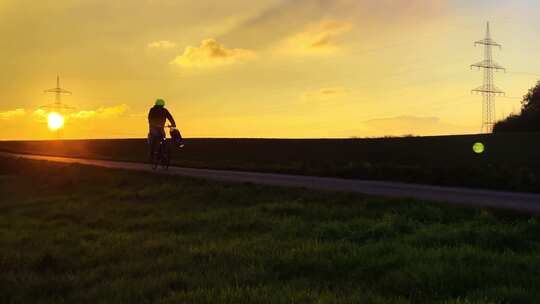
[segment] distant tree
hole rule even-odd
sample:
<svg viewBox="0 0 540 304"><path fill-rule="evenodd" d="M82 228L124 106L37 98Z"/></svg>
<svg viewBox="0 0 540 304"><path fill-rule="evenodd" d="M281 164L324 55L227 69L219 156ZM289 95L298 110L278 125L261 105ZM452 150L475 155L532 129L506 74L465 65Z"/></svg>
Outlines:
<svg viewBox="0 0 540 304"><path fill-rule="evenodd" d="M531 88L527 94L523 97L521 113L519 114L513 114L503 120L496 123L493 130L494 133L507 132L523 132L540 131L540 80L535 87Z"/></svg>

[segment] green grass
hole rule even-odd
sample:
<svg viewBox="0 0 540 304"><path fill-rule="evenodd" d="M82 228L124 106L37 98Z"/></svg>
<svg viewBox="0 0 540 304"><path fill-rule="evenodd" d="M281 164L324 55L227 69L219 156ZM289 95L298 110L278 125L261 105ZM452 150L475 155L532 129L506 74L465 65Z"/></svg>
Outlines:
<svg viewBox="0 0 540 304"><path fill-rule="evenodd" d="M540 192L540 142L536 133L506 134L368 139L188 139L186 147L174 155L173 163L177 165L200 168L229 169L351 178L402 181L407 182L520 191ZM25 141L11 142L0 142L0 150L53 155L145 162L148 158L146 141L142 139L126 140ZM480 155L474 153L472 147L475 142L483 142L487 150Z"/></svg>
<svg viewBox="0 0 540 304"><path fill-rule="evenodd" d="M230 184L70 165L21 160L0 160L0 303L359 303L540 303L540 218L499 211L453 207L401 199L390 200L349 194Z"/></svg>

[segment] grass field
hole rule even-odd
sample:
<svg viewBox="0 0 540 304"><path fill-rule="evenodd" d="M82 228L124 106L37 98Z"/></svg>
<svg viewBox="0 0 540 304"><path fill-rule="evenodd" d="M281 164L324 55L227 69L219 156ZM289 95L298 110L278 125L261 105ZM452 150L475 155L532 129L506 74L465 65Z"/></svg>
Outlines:
<svg viewBox="0 0 540 304"><path fill-rule="evenodd" d="M0 303L390 303L540 303L540 218L499 211L450 207L429 203L398 199L390 200L338 193L323 193L249 185L234 185L197 180L34 161L0 159Z"/></svg>
<svg viewBox="0 0 540 304"><path fill-rule="evenodd" d="M174 163L178 165L200 168L233 169L241 170L383 180L403 181L408 182L536 192L540 192L540 145L538 132L509 134L369 139L288 140L282 139L188 139L186 147L174 156ZM125 140L38 141L0 142L0 150L53 155L134 161L147 161L147 149L145 140ZM475 142L485 143L486 151L480 155L473 153L472 147Z"/></svg>

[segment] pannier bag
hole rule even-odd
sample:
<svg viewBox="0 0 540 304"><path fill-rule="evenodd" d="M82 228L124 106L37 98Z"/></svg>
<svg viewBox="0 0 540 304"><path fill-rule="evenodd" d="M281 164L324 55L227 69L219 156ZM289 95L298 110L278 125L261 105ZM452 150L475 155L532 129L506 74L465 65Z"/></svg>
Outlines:
<svg viewBox="0 0 540 304"><path fill-rule="evenodd" d="M183 145L183 140L180 131L177 129L172 129L170 132L171 138L174 146L178 147L182 147Z"/></svg>

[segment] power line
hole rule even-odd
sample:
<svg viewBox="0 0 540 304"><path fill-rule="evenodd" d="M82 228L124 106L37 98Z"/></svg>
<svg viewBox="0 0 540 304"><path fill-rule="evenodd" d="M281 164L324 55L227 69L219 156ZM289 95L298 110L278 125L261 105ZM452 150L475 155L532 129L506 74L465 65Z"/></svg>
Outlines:
<svg viewBox="0 0 540 304"><path fill-rule="evenodd" d="M531 76L535 76L540 77L540 73L527 72L521 71L507 71L507 73L511 74L522 75Z"/></svg>
<svg viewBox="0 0 540 304"><path fill-rule="evenodd" d="M524 97L510 96L499 96L502 98L507 99L522 100L523 98Z"/></svg>

